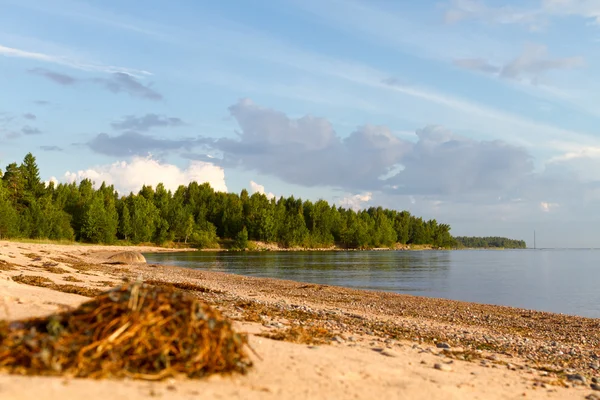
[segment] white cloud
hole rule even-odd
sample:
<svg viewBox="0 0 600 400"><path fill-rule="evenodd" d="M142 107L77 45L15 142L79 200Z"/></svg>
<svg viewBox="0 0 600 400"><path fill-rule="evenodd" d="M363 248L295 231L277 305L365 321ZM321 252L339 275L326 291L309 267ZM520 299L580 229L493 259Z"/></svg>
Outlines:
<svg viewBox="0 0 600 400"><path fill-rule="evenodd" d="M556 15L570 15L593 19L596 24L600 24L600 3L596 0L543 0L543 9L547 12Z"/></svg>
<svg viewBox="0 0 600 400"><path fill-rule="evenodd" d="M557 203L544 202L540 202L540 207L542 211L547 213L559 206Z"/></svg>
<svg viewBox="0 0 600 400"><path fill-rule="evenodd" d="M362 208L364 202L365 204L372 199L372 192L366 192L362 194L350 195L339 200L339 204L343 207L352 209L356 211Z"/></svg>
<svg viewBox="0 0 600 400"><path fill-rule="evenodd" d="M275 198L275 196L272 192L266 193L265 192L265 187L251 180L250 183L251 192L254 194L255 193L259 193L265 195L269 200L273 198Z"/></svg>
<svg viewBox="0 0 600 400"><path fill-rule="evenodd" d="M462 20L473 19L481 20L485 22L497 24L517 24L524 25L534 32L546 26L551 18L570 16L575 16L593 20L595 24L600 24L600 3L596 0L542 0L539 7L521 8L517 8L509 6L488 6L484 0L453 0L445 15L446 22L451 23L455 23Z"/></svg>
<svg viewBox="0 0 600 400"><path fill-rule="evenodd" d="M142 70L97 64L82 62L66 57L24 50L0 45L0 55L8 57L21 58L44 62L61 65L67 67L92 72L115 73L124 73L129 75L138 77L143 76L152 75L149 71Z"/></svg>
<svg viewBox="0 0 600 400"><path fill-rule="evenodd" d="M185 170L174 165L162 163L151 158L134 157L131 162L121 161L108 165L94 167L89 169L76 172L65 172L65 179L71 182L88 178L98 185L103 181L114 186L121 193L137 192L144 185L151 185L155 188L158 183L163 183L166 189L174 191L181 185L186 185L194 180L200 183L208 182L214 190L226 192L225 174L222 168L211 163L199 161L192 161Z"/></svg>

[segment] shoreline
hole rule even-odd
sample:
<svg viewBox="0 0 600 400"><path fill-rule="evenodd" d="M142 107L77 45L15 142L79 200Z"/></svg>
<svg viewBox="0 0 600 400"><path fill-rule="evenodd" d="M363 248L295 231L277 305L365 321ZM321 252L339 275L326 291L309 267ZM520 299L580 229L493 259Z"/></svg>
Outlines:
<svg viewBox="0 0 600 400"><path fill-rule="evenodd" d="M168 383L152 384L153 389L174 398L189 398L187 390L194 386L199 392L235 398L310 398L337 398L354 396L363 398L403 396L407 398L516 398L525 393L527 398L582 398L592 393L590 379L600 377L600 319L596 319L513 308L382 292L368 291L266 278L260 278L158 265L106 265L108 255L127 250L140 251L140 247L80 246L23 243L0 241L0 319L14 319L43 315L79 305L88 298L80 293L103 291L127 280L139 280L184 288L220 310L236 322L239 330L249 332L251 344L264 358L256 361L256 370L245 377L216 377L201 381L176 381L178 391L169 393ZM0 374L0 397L19 399L32 398L42 393L29 383L45 381L57 382L55 395L65 399L77 398L77 390L88 390L90 399L99 398L109 384L126 399L147 390L148 383L104 381L70 380L68 385L61 385L63 378L16 377ZM293 327L324 329L329 335L327 341L317 346L269 339L263 336L284 336ZM33 286L17 276L38 276L52 281L54 286ZM181 251L146 246L145 252ZM63 293L65 284L79 288L80 292ZM577 374L587 381L572 379Z"/></svg>

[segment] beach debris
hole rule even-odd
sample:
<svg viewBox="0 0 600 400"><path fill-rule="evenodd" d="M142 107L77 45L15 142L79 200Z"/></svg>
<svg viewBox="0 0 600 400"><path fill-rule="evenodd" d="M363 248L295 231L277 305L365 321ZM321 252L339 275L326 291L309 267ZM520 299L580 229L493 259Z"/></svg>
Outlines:
<svg viewBox="0 0 600 400"><path fill-rule="evenodd" d="M452 371L452 367L450 365L442 363L435 363L434 366L435 369L446 372L450 372Z"/></svg>
<svg viewBox="0 0 600 400"><path fill-rule="evenodd" d="M75 285L67 284L56 284L49 278L32 275L20 275L14 276L10 279L18 283L48 288L54 290L66 293L75 294L88 297L93 297L103 292L98 289Z"/></svg>
<svg viewBox="0 0 600 400"><path fill-rule="evenodd" d="M600 391L600 384L592 383L590 386L590 388L596 391Z"/></svg>
<svg viewBox="0 0 600 400"><path fill-rule="evenodd" d="M573 382L577 382L582 384L586 384L586 379L583 375L579 374L567 374L567 380Z"/></svg>
<svg viewBox="0 0 600 400"><path fill-rule="evenodd" d="M129 264L146 263L146 259L140 252L134 251L126 251L124 252L120 252L115 254L108 257L109 263L116 264Z"/></svg>
<svg viewBox="0 0 600 400"><path fill-rule="evenodd" d="M194 296L174 288L158 287L137 282L119 287L103 293L74 310L45 317L18 321L0 321L0 370L15 374L32 375L60 375L95 378L126 378L158 380L183 374L191 378L196 378L215 373L239 372L244 374L252 364L246 354L247 336L234 331L229 320L224 318L219 311L204 303Z"/></svg>
<svg viewBox="0 0 600 400"><path fill-rule="evenodd" d="M440 349L451 349L451 347L448 343L442 342L438 342L437 344L436 342L436 347Z"/></svg>
<svg viewBox="0 0 600 400"><path fill-rule="evenodd" d="M292 326L286 329L279 330L275 332L266 332L258 334L257 336L261 336L267 338L275 340L286 341L294 343L315 345L313 344L326 344L333 339L333 335L331 332L324 328L316 326L307 326L307 327L296 325L298 326Z"/></svg>
<svg viewBox="0 0 600 400"><path fill-rule="evenodd" d="M379 353L387 357L395 358L398 357L398 353L395 352L389 349L384 349Z"/></svg>

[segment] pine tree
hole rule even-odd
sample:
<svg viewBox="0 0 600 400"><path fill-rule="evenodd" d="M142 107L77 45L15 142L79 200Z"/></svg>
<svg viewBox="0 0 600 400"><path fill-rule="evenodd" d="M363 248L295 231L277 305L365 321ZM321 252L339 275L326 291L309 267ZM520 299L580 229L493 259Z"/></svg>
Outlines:
<svg viewBox="0 0 600 400"><path fill-rule="evenodd" d="M40 179L39 169L35 158L32 153L28 153L24 158L23 162L20 167L24 183L24 188L27 193L37 199L43 192L44 186Z"/></svg>

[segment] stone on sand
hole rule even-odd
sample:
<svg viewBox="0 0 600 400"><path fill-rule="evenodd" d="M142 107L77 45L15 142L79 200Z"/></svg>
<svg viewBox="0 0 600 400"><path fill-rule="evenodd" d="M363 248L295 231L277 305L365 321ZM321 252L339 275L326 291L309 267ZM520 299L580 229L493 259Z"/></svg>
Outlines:
<svg viewBox="0 0 600 400"><path fill-rule="evenodd" d="M127 251L123 252L117 253L109 257L110 262L114 262L128 264L146 263L146 259L140 252L132 251Z"/></svg>

